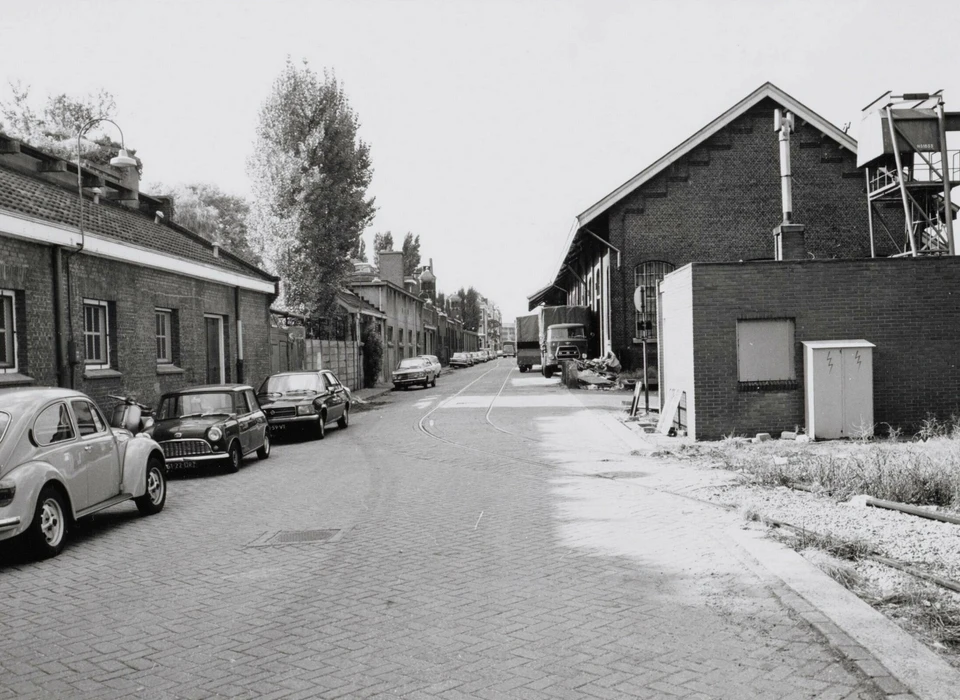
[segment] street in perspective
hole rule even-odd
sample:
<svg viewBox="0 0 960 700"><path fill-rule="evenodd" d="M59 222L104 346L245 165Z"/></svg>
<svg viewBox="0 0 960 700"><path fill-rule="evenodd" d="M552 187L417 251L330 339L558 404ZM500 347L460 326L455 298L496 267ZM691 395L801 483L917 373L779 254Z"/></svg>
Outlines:
<svg viewBox="0 0 960 700"><path fill-rule="evenodd" d="M7 9L0 18L0 504L0 698L230 698L955 700L960 697L960 274L956 234L960 177L960 78L929 29L960 23L960 6L936 0L921 18L886 0L855 8L812 0L640 2L267 2L146 4L66 1Z"/></svg>

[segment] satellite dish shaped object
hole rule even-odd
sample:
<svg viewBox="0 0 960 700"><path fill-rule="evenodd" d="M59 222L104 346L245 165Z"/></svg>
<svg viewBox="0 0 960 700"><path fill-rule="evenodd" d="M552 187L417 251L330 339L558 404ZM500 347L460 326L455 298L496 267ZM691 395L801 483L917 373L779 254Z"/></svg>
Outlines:
<svg viewBox="0 0 960 700"><path fill-rule="evenodd" d="M634 293L633 300L634 305L637 311L643 311L645 307L644 302L644 292L646 291L644 287L637 287Z"/></svg>

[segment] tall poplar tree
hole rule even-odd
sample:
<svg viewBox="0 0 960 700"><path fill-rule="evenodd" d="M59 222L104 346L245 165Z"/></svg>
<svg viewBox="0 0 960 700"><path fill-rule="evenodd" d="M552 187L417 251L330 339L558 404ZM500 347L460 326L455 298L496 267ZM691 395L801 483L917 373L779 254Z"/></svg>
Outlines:
<svg viewBox="0 0 960 700"><path fill-rule="evenodd" d="M358 137L359 121L348 101L342 85L331 72L318 76L306 62L299 66L288 60L262 106L257 130L255 152L248 165L254 188L253 238L266 262L282 278L286 304L313 317L331 314L337 288L351 268L350 256L375 213L374 199L366 194L373 174L368 145Z"/></svg>

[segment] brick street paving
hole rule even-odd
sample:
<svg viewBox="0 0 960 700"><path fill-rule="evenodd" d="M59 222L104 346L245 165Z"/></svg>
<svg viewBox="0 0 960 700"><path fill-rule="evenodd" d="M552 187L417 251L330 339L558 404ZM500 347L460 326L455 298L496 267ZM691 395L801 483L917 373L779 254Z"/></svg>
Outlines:
<svg viewBox="0 0 960 700"><path fill-rule="evenodd" d="M78 528L60 558L34 563L10 546L0 547L0 697L517 698L875 698L886 694L781 602L783 594L718 534L731 517L684 499L608 478L631 472L630 452L583 408L584 400L503 360L441 376L435 389L391 393L355 415L348 430L330 430L324 442L293 439L277 444L269 461L247 460L239 474L200 473L172 480L166 510L156 517L140 519L132 507L109 512ZM281 531L320 531L330 540L272 545L269 537Z"/></svg>

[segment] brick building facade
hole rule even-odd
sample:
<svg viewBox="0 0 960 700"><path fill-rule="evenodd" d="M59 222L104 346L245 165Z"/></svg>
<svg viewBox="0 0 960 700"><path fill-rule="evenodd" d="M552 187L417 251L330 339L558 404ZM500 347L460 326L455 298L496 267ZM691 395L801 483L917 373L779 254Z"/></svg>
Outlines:
<svg viewBox="0 0 960 700"><path fill-rule="evenodd" d="M75 165L0 136L4 148L0 158L0 298L9 300L0 310L0 339L6 344L0 356L0 386L61 385L87 392L107 410L112 403L107 394L135 395L143 403L155 404L162 392L186 385L212 381L258 383L270 372L269 307L277 292L277 279L169 221L170 203L129 190L130 181L104 168L84 168L84 217L81 229ZM102 200L95 196L93 185L108 193ZM162 218L155 212L165 210L169 216ZM116 201L108 199L116 188Z"/></svg>
<svg viewBox="0 0 960 700"><path fill-rule="evenodd" d="M627 368L642 365L641 347L647 346L649 366L657 366L656 284L666 274L690 262L772 259L774 255L773 229L782 221L778 135L773 129L773 113L777 107L794 112L798 125L790 147L794 176L794 220L806 226L806 246L812 259L869 257L870 247L863 173L856 168L856 141L778 88L767 83L578 217L565 256L552 284L530 297L530 308L540 304L584 304L596 311L600 329L600 348L612 347ZM894 251L878 239L878 256ZM635 306L635 293L640 297L640 311Z"/></svg>
<svg viewBox="0 0 960 700"><path fill-rule="evenodd" d="M726 434L772 433L804 426L804 374L801 344L805 341L864 339L873 343L874 423L909 429L917 426L930 412L943 418L960 411L960 306L956 299L960 283L960 257L884 258L853 260L819 260L689 265L667 276L662 285L663 345L671 350L664 356L663 390L685 392L686 427L696 439L717 439ZM744 323L770 321L787 329L793 377L744 380L739 371L738 353L745 351L737 336Z"/></svg>

